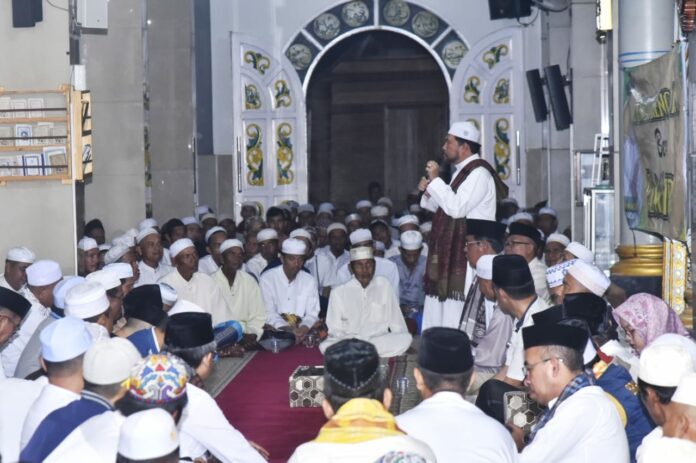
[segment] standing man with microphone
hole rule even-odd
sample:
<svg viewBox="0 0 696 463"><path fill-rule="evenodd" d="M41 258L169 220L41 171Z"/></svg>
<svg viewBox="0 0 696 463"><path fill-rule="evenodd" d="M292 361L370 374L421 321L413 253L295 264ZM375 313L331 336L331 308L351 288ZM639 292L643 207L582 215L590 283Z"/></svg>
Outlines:
<svg viewBox="0 0 696 463"><path fill-rule="evenodd" d="M500 180L493 167L480 157L480 132L472 122L454 122L449 130L443 146L444 158L454 166L449 186L439 177L440 167L436 161L431 160L426 163L426 175L419 183L418 188L422 193L421 206L435 213L432 223L427 261L425 280L426 295L422 329L438 326L458 328L460 318L466 296L467 246L477 246L476 242L466 242L466 218L494 221L496 216L496 199L502 200L508 193L508 187Z"/></svg>

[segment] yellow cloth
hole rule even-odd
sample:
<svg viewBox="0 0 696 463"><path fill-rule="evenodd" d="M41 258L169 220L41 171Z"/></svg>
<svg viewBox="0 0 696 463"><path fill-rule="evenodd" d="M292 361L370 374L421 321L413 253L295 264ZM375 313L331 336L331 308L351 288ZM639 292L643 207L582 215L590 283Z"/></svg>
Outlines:
<svg viewBox="0 0 696 463"><path fill-rule="evenodd" d="M341 407L335 415L323 426L314 442L333 443L358 443L388 437L405 435L398 427L395 418L384 408L383 404L373 399L357 398L349 401Z"/></svg>

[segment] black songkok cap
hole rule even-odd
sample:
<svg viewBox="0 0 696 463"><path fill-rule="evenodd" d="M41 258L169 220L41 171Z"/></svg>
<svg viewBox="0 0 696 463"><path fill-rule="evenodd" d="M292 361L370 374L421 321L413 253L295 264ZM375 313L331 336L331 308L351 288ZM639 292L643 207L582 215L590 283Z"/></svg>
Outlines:
<svg viewBox="0 0 696 463"><path fill-rule="evenodd" d="M166 315L163 309L163 304L159 285L153 284L148 285L143 285L133 289L129 293L123 300L124 314L127 319L133 318L144 321L152 325L156 326L163 320Z"/></svg>
<svg viewBox="0 0 696 463"><path fill-rule="evenodd" d="M379 356L374 345L368 342L352 338L341 341L331 346L325 351L324 358L325 374L329 376L331 381L350 391L358 391L372 382L375 376L379 374Z"/></svg>
<svg viewBox="0 0 696 463"><path fill-rule="evenodd" d="M193 348L203 346L214 341L214 337L211 314L206 313L186 312L176 314L171 316L166 327L165 338L165 344L170 347L177 348Z"/></svg>
<svg viewBox="0 0 696 463"><path fill-rule="evenodd" d="M466 234L498 240L502 243L506 229L504 224L494 221L474 219L466 219L467 230Z"/></svg>
<svg viewBox="0 0 696 463"><path fill-rule="evenodd" d="M5 308L13 312L23 319L27 314L32 304L25 298L19 294L13 291L3 287L0 287L0 308Z"/></svg>
<svg viewBox="0 0 696 463"><path fill-rule="evenodd" d="M499 255L493 258L492 271L492 280L495 285L503 289L507 288L518 287L533 283L533 279L527 262L521 255Z"/></svg>
<svg viewBox="0 0 696 463"><path fill-rule="evenodd" d="M439 374L457 374L466 372L474 365L474 361L471 348L470 341L466 333L457 329L442 327L436 327L425 330L422 334L419 348L418 361L418 365L427 370Z"/></svg>
<svg viewBox="0 0 696 463"><path fill-rule="evenodd" d="M533 240L537 244L541 243L542 238L541 234L537 228L519 222L515 222L509 225L509 235L519 235L527 237Z"/></svg>
<svg viewBox="0 0 696 463"><path fill-rule="evenodd" d="M522 333L524 349L540 346L563 346L581 352L585 349L589 336L586 330L574 326L559 324L547 324L545 325L535 325L523 328Z"/></svg>

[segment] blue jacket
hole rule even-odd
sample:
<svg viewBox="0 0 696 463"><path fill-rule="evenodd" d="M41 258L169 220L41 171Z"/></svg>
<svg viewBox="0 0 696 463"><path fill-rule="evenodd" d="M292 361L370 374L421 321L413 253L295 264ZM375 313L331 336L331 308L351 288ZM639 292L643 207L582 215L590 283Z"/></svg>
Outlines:
<svg viewBox="0 0 696 463"><path fill-rule="evenodd" d="M126 338L136 347L141 356L145 357L152 354L157 354L160 350L155 338L154 329L156 328L150 328L148 329L144 329L137 331Z"/></svg>

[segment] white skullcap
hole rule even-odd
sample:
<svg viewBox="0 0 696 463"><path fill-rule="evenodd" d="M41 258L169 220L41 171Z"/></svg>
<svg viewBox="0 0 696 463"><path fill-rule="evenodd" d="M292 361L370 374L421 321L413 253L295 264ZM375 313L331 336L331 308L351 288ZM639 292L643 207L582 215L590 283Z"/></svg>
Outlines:
<svg viewBox="0 0 696 463"><path fill-rule="evenodd" d="M105 327L100 324L91 322L85 322L85 326L91 337L94 342L105 339L109 339L110 335L107 331Z"/></svg>
<svg viewBox="0 0 696 463"><path fill-rule="evenodd" d="M423 240L422 235L419 231L411 230L405 232L400 235L400 245L401 249L406 250L418 250L422 248L422 244Z"/></svg>
<svg viewBox="0 0 696 463"><path fill-rule="evenodd" d="M564 235L560 233L551 233L546 240L546 243L555 242L560 244L567 247L570 242L570 240Z"/></svg>
<svg viewBox="0 0 696 463"><path fill-rule="evenodd" d="M479 257L476 266L476 274L479 279L492 280L492 274L493 260L497 255L483 255Z"/></svg>
<svg viewBox="0 0 696 463"><path fill-rule="evenodd" d="M640 447L640 457L638 461L641 463L694 463L694 455L696 455L696 444L692 441L680 438L675 438L663 436L644 440Z"/></svg>
<svg viewBox="0 0 696 463"><path fill-rule="evenodd" d="M104 313L109 307L109 301L107 297L105 288L99 283L92 281L87 281L74 286L66 293L65 302L65 314L82 319L88 319Z"/></svg>
<svg viewBox="0 0 696 463"><path fill-rule="evenodd" d="M107 251L113 246L110 244L104 243L106 244L100 244L98 248L100 252Z"/></svg>
<svg viewBox="0 0 696 463"><path fill-rule="evenodd" d="M44 360L51 362L63 362L77 357L85 353L92 343L92 337L87 330L84 320L68 315L47 325L40 333L41 355Z"/></svg>
<svg viewBox="0 0 696 463"><path fill-rule="evenodd" d="M327 228L327 234L329 234L333 231L337 230L341 230L345 233L347 233L347 229L345 225L341 223L337 222L335 222L330 224Z"/></svg>
<svg viewBox="0 0 696 463"><path fill-rule="evenodd" d="M103 286L105 290L109 290L120 286L121 282L119 278L114 273L104 269L90 273L86 277L86 281L99 283Z"/></svg>
<svg viewBox="0 0 696 463"><path fill-rule="evenodd" d="M169 249L170 255L172 259L176 257L179 253L185 249L190 247L195 248L193 242L188 238L181 238L176 241L172 244L171 244Z"/></svg>
<svg viewBox="0 0 696 463"><path fill-rule="evenodd" d="M113 337L96 341L88 348L85 354L83 362L83 376L85 380L93 384L100 385L108 385L120 383L129 378L132 369L141 359L139 352L129 340L119 337Z"/></svg>
<svg viewBox="0 0 696 463"><path fill-rule="evenodd" d="M296 238L300 237L305 238L312 241L312 237L310 233L306 230L302 228L299 228L292 231L289 236L291 238Z"/></svg>
<svg viewBox="0 0 696 463"><path fill-rule="evenodd" d="M29 249L25 247L14 247L9 249L7 254L6 259L7 260L15 262L19 262L33 264L35 261L35 254Z"/></svg>
<svg viewBox="0 0 696 463"><path fill-rule="evenodd" d="M515 206L519 206L518 205L517 199L508 197L501 200L501 204L514 204Z"/></svg>
<svg viewBox="0 0 696 463"><path fill-rule="evenodd" d="M672 397L672 402L676 402L694 407L696 407L696 373L691 372L682 377L678 386Z"/></svg>
<svg viewBox="0 0 696 463"><path fill-rule="evenodd" d="M313 205L308 203L304 204L302 204L298 209L298 214L305 213L315 213L315 209Z"/></svg>
<svg viewBox="0 0 696 463"><path fill-rule="evenodd" d="M370 208L372 207L372 203L368 200L361 200L356 203L355 208L357 210L364 208Z"/></svg>
<svg viewBox="0 0 696 463"><path fill-rule="evenodd" d="M432 222L428 221L430 222L424 222L424 223L420 225L420 228L421 232L425 233L426 232L430 232L432 229Z"/></svg>
<svg viewBox="0 0 696 463"><path fill-rule="evenodd" d="M203 214L208 213L210 212L210 208L208 205L202 204L204 205L200 205L195 208L195 212L196 216L200 216Z"/></svg>
<svg viewBox="0 0 696 463"><path fill-rule="evenodd" d="M601 297L609 287L611 283L608 277L598 268L581 260L577 260L574 265L568 267L567 272L592 293Z"/></svg>
<svg viewBox="0 0 696 463"><path fill-rule="evenodd" d="M220 252L221 254L230 249L233 248L237 247L242 249L243 251L243 245L241 241L237 239L226 239L220 246Z"/></svg>
<svg viewBox="0 0 696 463"><path fill-rule="evenodd" d="M306 249L306 244L302 241L298 239L294 238L288 238L283 242L282 247L282 253L292 255L305 255Z"/></svg>
<svg viewBox="0 0 696 463"><path fill-rule="evenodd" d="M546 277L549 288L554 288L562 285L565 276L569 267L573 266L579 260L575 259L571 259L573 260L566 261L548 268L546 271Z"/></svg>
<svg viewBox="0 0 696 463"><path fill-rule="evenodd" d="M214 214L209 212L204 214L200 217L200 221L202 222L208 219L215 219L217 222L217 216Z"/></svg>
<svg viewBox="0 0 696 463"><path fill-rule="evenodd" d="M175 289L171 286L169 284L160 282L158 285L160 289L160 292L163 304L173 306L176 302L178 298L178 295Z"/></svg>
<svg viewBox="0 0 696 463"><path fill-rule="evenodd" d="M534 219L532 215L530 213L524 212L519 212L509 217L508 221L509 220L508 224L511 224L522 220L529 221L533 223L534 223Z"/></svg>
<svg viewBox="0 0 696 463"><path fill-rule="evenodd" d="M260 230L257 234L257 242L260 243L264 241L273 240L277 240L278 238L278 234L276 230L272 228L267 228Z"/></svg>
<svg viewBox="0 0 696 463"><path fill-rule="evenodd" d="M641 352L639 364L638 378L651 385L666 387L677 387L685 375L694 372L694 368L692 360L687 350L681 346L675 345L654 345L650 344Z"/></svg>
<svg viewBox="0 0 696 463"><path fill-rule="evenodd" d="M556 212L553 208L549 207L543 207L539 209L538 215L549 215L554 217L554 218L558 217Z"/></svg>
<svg viewBox="0 0 696 463"><path fill-rule="evenodd" d="M132 243L134 242L136 237L137 237L139 230L135 228L131 228L125 232L124 236L130 238L131 246L133 245Z"/></svg>
<svg viewBox="0 0 696 463"><path fill-rule="evenodd" d="M332 215L333 215L333 212L334 208L333 204L324 202L326 203L324 203L320 204L320 205L317 212L318 214L325 213Z"/></svg>
<svg viewBox="0 0 696 463"><path fill-rule="evenodd" d="M391 222L391 226L397 228L398 228L398 223L399 219L395 217L392 217Z"/></svg>
<svg viewBox="0 0 696 463"><path fill-rule="evenodd" d="M130 278L134 276L133 269L132 265L128 263L112 263L104 266L102 270L107 271L113 274L120 279L125 279Z"/></svg>
<svg viewBox="0 0 696 463"><path fill-rule="evenodd" d="M51 260L39 260L27 267L26 272L28 285L36 287L48 286L62 279L62 272L58 263Z"/></svg>
<svg viewBox="0 0 696 463"><path fill-rule="evenodd" d="M207 243L213 234L219 232L223 232L226 236L227 231L222 227L218 226L214 226L209 229L206 233L204 238L206 243Z"/></svg>
<svg viewBox="0 0 696 463"><path fill-rule="evenodd" d="M377 200L377 205L389 206L387 207L392 208L393 208L393 203L391 199L387 197L382 197Z"/></svg>
<svg viewBox="0 0 696 463"><path fill-rule="evenodd" d="M67 276L57 284L54 288L53 293L54 301L53 305L59 309L65 309L65 296L68 290L77 285L87 280L83 277L79 276Z"/></svg>
<svg viewBox="0 0 696 463"><path fill-rule="evenodd" d="M138 229L142 231L149 228L153 228L158 226L158 225L157 221L153 218L147 218L138 223Z"/></svg>
<svg viewBox="0 0 696 463"><path fill-rule="evenodd" d="M421 211L421 207L417 204L411 204L409 207L408 211L414 214L417 213Z"/></svg>
<svg viewBox="0 0 696 463"><path fill-rule="evenodd" d="M251 207L258 211L258 207L256 203L252 201L244 201L242 204L242 208L245 207Z"/></svg>
<svg viewBox="0 0 696 463"><path fill-rule="evenodd" d="M388 208L386 206L380 205L376 205L378 206L373 206L370 211L371 214L373 218L377 218L378 217L383 218L388 216L389 212Z"/></svg>
<svg viewBox="0 0 696 463"><path fill-rule="evenodd" d="M83 237L83 238L79 240L77 245L78 249L85 251L88 251L94 249L98 249L98 244L96 240L90 237Z"/></svg>
<svg viewBox="0 0 696 463"><path fill-rule="evenodd" d="M480 132L472 122L468 121L461 122L454 122L448 131L448 134L452 135L459 138L479 144L480 142Z"/></svg>
<svg viewBox="0 0 696 463"><path fill-rule="evenodd" d="M123 234L118 236L112 240L112 246L116 247L114 246L130 247L134 245L135 239L126 234Z"/></svg>
<svg viewBox="0 0 696 463"><path fill-rule="evenodd" d="M594 260L594 256L592 252L587 248L583 245L577 242L573 241L567 245L565 250L579 259L587 263L592 264Z"/></svg>
<svg viewBox="0 0 696 463"><path fill-rule="evenodd" d="M413 215L405 215L400 218L399 218L397 222L397 226L400 227L404 225L409 224L419 225L419 221L417 217Z"/></svg>
<svg viewBox="0 0 696 463"><path fill-rule="evenodd" d="M179 299L176 303L168 313L169 317L170 316L181 313L206 313L204 309L192 302L184 299Z"/></svg>
<svg viewBox="0 0 696 463"><path fill-rule="evenodd" d="M352 232L349 236L349 240L352 246L357 244L368 241L372 241L373 237L369 229L365 228L359 228Z"/></svg>
<svg viewBox="0 0 696 463"><path fill-rule="evenodd" d="M694 366L694 371L696 371L696 343L690 337L674 333L666 333L654 339L650 345L676 345L685 348L690 355Z"/></svg>
<svg viewBox="0 0 696 463"><path fill-rule="evenodd" d="M186 226L192 224L200 225L199 224L199 223L194 216L188 216L181 219L182 223Z"/></svg>
<svg viewBox="0 0 696 463"><path fill-rule="evenodd" d="M372 247L363 246L363 247L352 248L350 251L350 262L361 260L372 259L374 258L374 252Z"/></svg>
<svg viewBox="0 0 696 463"><path fill-rule="evenodd" d="M142 241L144 239L148 236L152 235L159 234L154 228L143 228L139 233L136 238L137 245L138 243L139 245Z"/></svg>
<svg viewBox="0 0 696 463"><path fill-rule="evenodd" d="M118 244L111 247L104 256L104 260L105 264L110 264L116 262L124 256L130 251L130 247L126 245L122 244Z"/></svg>
<svg viewBox="0 0 696 463"><path fill-rule="evenodd" d="M356 221L360 222L362 220L360 216L361 215L355 214L357 213L353 213L348 215L347 215L345 219L345 224L347 225L354 221Z"/></svg>
<svg viewBox="0 0 696 463"><path fill-rule="evenodd" d="M226 220L234 220L233 217L227 214L220 214L218 217L218 222L221 223L225 221Z"/></svg>
<svg viewBox="0 0 696 463"><path fill-rule="evenodd" d="M179 446L178 431L171 414L160 408L154 408L134 413L126 418L121 429L118 446L118 454L130 460L155 460L173 453Z"/></svg>

